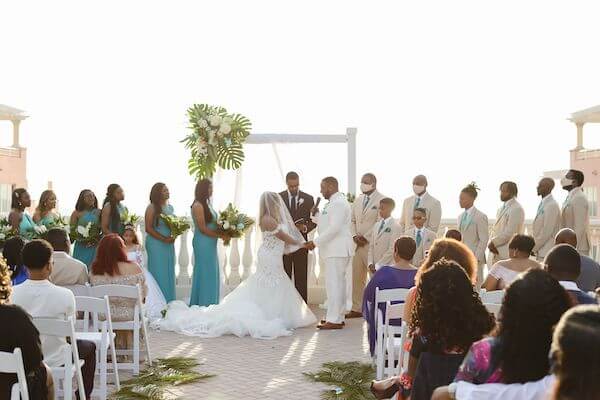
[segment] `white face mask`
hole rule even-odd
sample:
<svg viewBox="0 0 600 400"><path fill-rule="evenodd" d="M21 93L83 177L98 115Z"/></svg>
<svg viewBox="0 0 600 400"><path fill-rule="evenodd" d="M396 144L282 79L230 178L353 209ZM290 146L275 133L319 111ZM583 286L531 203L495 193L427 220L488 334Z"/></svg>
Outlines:
<svg viewBox="0 0 600 400"><path fill-rule="evenodd" d="M362 193L366 193L372 191L374 189L373 185L369 184L361 183L360 188Z"/></svg>
<svg viewBox="0 0 600 400"><path fill-rule="evenodd" d="M413 190L416 195L419 195L425 191L425 186L419 185L413 185Z"/></svg>
<svg viewBox="0 0 600 400"><path fill-rule="evenodd" d="M565 187L572 186L573 184L573 180L565 177L564 177L560 179L561 187Z"/></svg>

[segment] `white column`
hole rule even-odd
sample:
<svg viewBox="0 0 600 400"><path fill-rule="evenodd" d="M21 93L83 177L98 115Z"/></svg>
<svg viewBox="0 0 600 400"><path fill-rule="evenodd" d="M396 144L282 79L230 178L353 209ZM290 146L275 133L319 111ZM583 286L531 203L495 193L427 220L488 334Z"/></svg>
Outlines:
<svg viewBox="0 0 600 400"><path fill-rule="evenodd" d="M182 288L182 290L190 285L190 275L188 269L189 264L190 266L190 257L188 247L188 230L179 237L179 253L178 257L179 273L176 278L176 286Z"/></svg>
<svg viewBox="0 0 600 400"><path fill-rule="evenodd" d="M577 132L577 145L575 149L576 150L580 150L584 148L583 143L583 129L584 123L580 122L578 122L577 124L576 122Z"/></svg>
<svg viewBox="0 0 600 400"><path fill-rule="evenodd" d="M13 143L12 147L18 148L20 147L19 140L19 128L21 120L12 120L13 126Z"/></svg>
<svg viewBox="0 0 600 400"><path fill-rule="evenodd" d="M244 242L244 248L242 258L242 264L244 268L243 272L242 279L243 280L247 279L250 275L251 269L253 262L252 236L254 229L250 228L245 235Z"/></svg>
<svg viewBox="0 0 600 400"><path fill-rule="evenodd" d="M239 243L239 239L232 239L230 245L230 257L229 262L231 269L229 277L229 284L231 288L236 287L240 282L240 276L239 271L240 261Z"/></svg>
<svg viewBox="0 0 600 400"><path fill-rule="evenodd" d="M347 147L348 187L348 193L356 194L356 184L357 180L356 163L356 144L357 128L346 128L347 141Z"/></svg>

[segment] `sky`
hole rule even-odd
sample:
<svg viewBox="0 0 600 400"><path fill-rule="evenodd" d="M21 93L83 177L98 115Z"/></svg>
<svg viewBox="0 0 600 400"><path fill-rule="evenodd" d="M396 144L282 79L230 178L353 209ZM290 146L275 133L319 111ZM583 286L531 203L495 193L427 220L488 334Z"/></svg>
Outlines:
<svg viewBox="0 0 600 400"><path fill-rule="evenodd" d="M108 1L99 3L75 1L5 2L0 13L0 103L23 109L31 117L21 124L21 141L28 149L29 188L35 198L52 180L63 213L71 213L80 189L92 188L101 199L108 183L117 182L124 186L128 208L142 215L153 182L162 181L169 186L177 214L186 214L193 199L194 180L186 171L187 153L179 141L187 134L186 109L193 103L216 104L251 118L254 133L344 134L347 127L358 128L357 173L372 172L377 175L381 192L399 201L412 193L411 177L422 172L429 178L429 192L441 201L445 219L459 215L458 194L463 185L475 180L481 188L478 207L492 217L499 205L498 184L504 180L516 180L527 216L534 217L537 204L535 186L544 171L568 168L569 150L575 146L575 126L567 119L571 113L600 103L599 3L538 1L424 1L420 2L360 1ZM281 145L277 147L283 170L296 169L301 175L303 190L316 195L321 177L334 174L347 187L345 145ZM285 188L271 145L247 145L240 207L249 214L256 211L259 192ZM233 200L235 176L227 171L215 183L215 201L218 208ZM585 146L600 147L600 128L586 127ZM11 124L0 124L0 144L10 142ZM558 199L565 195L556 189Z"/></svg>

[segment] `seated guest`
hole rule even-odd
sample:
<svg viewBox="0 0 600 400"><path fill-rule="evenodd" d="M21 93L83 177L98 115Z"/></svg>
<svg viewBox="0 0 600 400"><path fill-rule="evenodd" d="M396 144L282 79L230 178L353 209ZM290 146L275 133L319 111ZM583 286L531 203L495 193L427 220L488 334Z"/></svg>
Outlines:
<svg viewBox="0 0 600 400"><path fill-rule="evenodd" d="M90 279L90 283L92 286L113 284L134 286L140 284L142 291L142 297L146 296L145 274L139 265L135 262L128 260L125 244L121 237L117 234L108 234L101 239L99 243L95 259L92 264ZM134 316L135 299L128 299L116 297L110 299L111 317L113 321L128 321L133 320ZM116 331L116 346L120 348L130 348L132 336L130 331Z"/></svg>
<svg viewBox="0 0 600 400"><path fill-rule="evenodd" d="M33 324L29 315L19 306L7 304L11 292L10 277L10 271L0 257L0 339L0 351L12 353L17 348L21 349L27 384L30 399L54 399L54 389L51 371L44 363L39 333ZM0 399L6 399L10 398L11 389L13 384L17 383L16 374L0 374Z"/></svg>
<svg viewBox="0 0 600 400"><path fill-rule="evenodd" d="M581 259L576 249L570 245L566 244L560 244L551 249L547 255L544 262L547 270L564 288L569 294L575 304L597 304L596 299L583 291L577 286L576 281L580 273L580 265Z"/></svg>
<svg viewBox="0 0 600 400"><path fill-rule="evenodd" d="M30 278L19 286L15 287L11 298L13 303L20 306L34 318L74 319L75 313L75 297L70 290L55 285L48 280L52 270L52 248L49 243L43 240L33 240L25 245L22 255L24 264L29 270ZM93 389L96 359L96 346L92 341L76 340L80 358L85 361L81 369L83 375L86 397L89 399ZM44 360L50 367L62 365L63 355L59 348L66 343L66 338L51 337L42 336L41 338Z"/></svg>
<svg viewBox="0 0 600 400"><path fill-rule="evenodd" d="M536 400L548 399L561 400L573 399L582 400L596 400L600 391L600 382L597 378L597 372L600 368L600 307L587 305L573 308L563 315L555 330L551 348L551 357L554 362L553 367L554 375L549 375L540 380L521 384L490 384L476 385L462 381L454 383L449 386L437 388L431 400L499 400L503 399Z"/></svg>
<svg viewBox="0 0 600 400"><path fill-rule="evenodd" d="M86 265L80 261L70 256L70 241L66 231L59 228L53 228L48 231L47 235L47 239L53 249L53 267L50 277L50 281L56 285L60 286L75 285L83 285L88 282L88 275Z"/></svg>
<svg viewBox="0 0 600 400"><path fill-rule="evenodd" d="M501 317L499 326L493 336L474 343L460 368L455 381L468 381L476 384L491 383L520 383L538 380L547 375L550 367L548 357L554 327L571 305L571 301L559 283L548 273L540 269L531 269L516 279L506 291L500 313Z"/></svg>
<svg viewBox="0 0 600 400"><path fill-rule="evenodd" d="M461 242L462 240L462 235L460 231L455 229L448 229L445 235L445 238L449 239L453 239L458 241Z"/></svg>
<svg viewBox="0 0 600 400"><path fill-rule="evenodd" d="M414 286L414 281L417 270L410 262L414 255L416 248L416 243L411 237L403 236L394 241L394 265L382 266L371 279L365 289L363 297L363 314L368 326L368 333L371 355L374 355L374 349L376 338L376 317L377 309L375 306L376 287L383 291L385 289L410 288ZM380 304L379 308L385 316L386 304ZM399 321L394 321L393 325L399 325Z"/></svg>
<svg viewBox="0 0 600 400"><path fill-rule="evenodd" d="M465 354L472 344L490 332L494 326L494 318L483 305L472 284L472 276L468 276L464 269L455 262L442 259L434 264L432 268L424 272L417 287L417 299L410 325L410 331L413 336L413 345L410 352L410 359L407 372L400 377L395 377L388 380L373 383L372 390L378 399L388 398L401 389L401 399L409 395L411 400L429 400L435 388L450 383L454 378Z"/></svg>
<svg viewBox="0 0 600 400"><path fill-rule="evenodd" d="M541 266L537 261L530 259L532 249L535 245L533 237L521 234L515 234L510 241L508 246L509 250L509 259L499 261L492 266L487 277L482 286L482 288L488 291L499 290L503 290L513 282L519 274L531 268L540 268Z"/></svg>
<svg viewBox="0 0 600 400"><path fill-rule="evenodd" d="M586 292L594 291L600 287L600 265L593 259L586 255L579 253L581 260L581 270L580 275L576 281L579 288ZM564 228L558 232L555 238L555 244L561 244L565 243L577 248L577 238L576 234L572 229Z"/></svg>
<svg viewBox="0 0 600 400"><path fill-rule="evenodd" d="M25 243L24 239L19 236L15 236L5 241L2 254L8 265L11 275L11 280L12 286L19 285L28 279L29 275L26 267L23 265L21 253Z"/></svg>

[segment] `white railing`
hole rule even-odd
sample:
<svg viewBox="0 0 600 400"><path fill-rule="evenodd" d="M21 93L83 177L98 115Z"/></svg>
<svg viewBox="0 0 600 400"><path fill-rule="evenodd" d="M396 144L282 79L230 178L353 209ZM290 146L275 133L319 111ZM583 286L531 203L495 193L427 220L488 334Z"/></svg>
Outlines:
<svg viewBox="0 0 600 400"><path fill-rule="evenodd" d="M255 230L253 230L240 239L233 239L227 248L219 241L218 250L223 294L226 294L250 276L255 270L256 251L258 247L254 242L255 236ZM177 295L177 299L186 299L190 296L194 262L192 247L193 228L177 238L175 245L177 258L175 267ZM325 289L324 272L317 261L318 257L318 248L316 252L309 252L308 267L308 273L309 303L314 304L321 304L325 298ZM595 219L590 222L590 233L592 245L590 255L598 261L600 254L600 219ZM443 219L440 226L439 236L443 236L447 229L457 228L457 219ZM526 232L531 232L531 220L526 220ZM142 220L140 230L145 242L144 224ZM490 230L494 223L493 218L489 222ZM193 225L190 217L190 225Z"/></svg>

